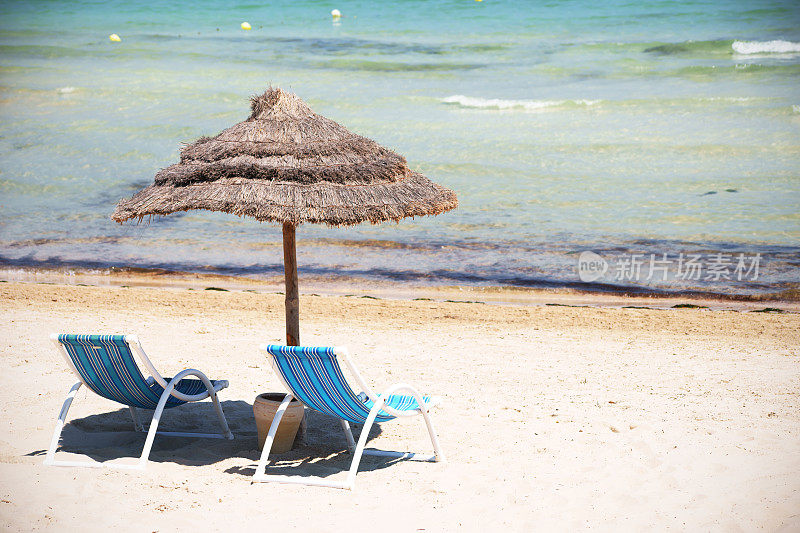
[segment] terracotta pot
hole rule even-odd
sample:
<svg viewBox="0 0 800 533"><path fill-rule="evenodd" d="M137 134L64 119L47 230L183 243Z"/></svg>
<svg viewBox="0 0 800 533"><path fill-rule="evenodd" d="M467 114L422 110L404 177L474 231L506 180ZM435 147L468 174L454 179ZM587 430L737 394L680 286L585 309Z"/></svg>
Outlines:
<svg viewBox="0 0 800 533"><path fill-rule="evenodd" d="M298 400L293 398L282 417L272 445L271 454L287 452L291 449L304 414L304 407ZM258 431L258 448L262 449L276 412L285 397L285 393L265 393L257 396L254 402L253 409Z"/></svg>

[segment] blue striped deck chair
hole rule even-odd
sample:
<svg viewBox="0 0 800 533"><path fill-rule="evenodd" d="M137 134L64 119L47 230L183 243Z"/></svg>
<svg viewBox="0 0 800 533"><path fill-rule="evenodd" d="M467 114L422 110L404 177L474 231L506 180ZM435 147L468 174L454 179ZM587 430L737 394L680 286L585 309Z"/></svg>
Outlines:
<svg viewBox="0 0 800 533"><path fill-rule="evenodd" d="M372 393L349 358L346 348L285 346L264 344L260 347L270 357L273 368L289 392L279 406L268 433L256 471L252 479L256 482L275 482L322 486L353 490L361 455L368 455L431 462L439 462L444 460L428 410L437 403L439 399L421 395L411 386L401 383L388 387L381 396ZM273 439L282 417L292 398L296 398L307 407L339 419L345 434L348 451L354 455L345 481L332 481L302 476L289 476L267 475L266 468ZM366 440L373 423L386 422L398 417L405 417L421 415L424 419L434 450L432 455L371 449L365 449ZM349 372L363 391L357 395L344 377L340 361L344 362ZM359 440L356 444L349 423L363 423Z"/></svg>
<svg viewBox="0 0 800 533"><path fill-rule="evenodd" d="M142 469L146 466L156 433L168 436L219 438L234 439L230 430L216 394L229 385L225 380L211 381L200 371L193 369L182 370L172 378L164 378L156 370L144 351L137 337L133 335L94 335L54 334L50 337L79 381L72 386L60 412L44 464L58 466L76 466L134 468ZM154 410L142 453L136 464L120 464L91 461L55 461L55 454L68 411L77 392L82 385L105 398L128 406L136 431L143 431L136 409ZM212 434L157 431L160 418L164 409L202 400L211 397L223 434ZM134 354L151 374L150 378L145 379L136 362ZM199 379L187 379L189 375Z"/></svg>

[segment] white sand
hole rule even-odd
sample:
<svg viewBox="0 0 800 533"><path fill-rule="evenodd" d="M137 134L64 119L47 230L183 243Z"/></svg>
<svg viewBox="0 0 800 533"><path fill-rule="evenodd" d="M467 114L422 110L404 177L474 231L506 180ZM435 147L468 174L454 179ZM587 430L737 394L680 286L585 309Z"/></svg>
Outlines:
<svg viewBox="0 0 800 533"><path fill-rule="evenodd" d="M340 531L559 530L603 530L800 531L800 316L688 309L662 310L505 306L305 296L301 301L301 333L304 344L347 345L366 377L379 389L403 380L447 400L433 415L449 463L384 462L366 457L354 491L249 482L258 454L250 404L257 393L283 390L257 349L258 343L282 340L282 298L277 295L168 289L73 287L2 282L0 289L0 366L3 378L0 407L0 522L7 530L80 530L161 531L180 530ZM45 467L41 464L63 397L75 380L46 337L50 332L137 333L152 359L166 376L191 365L232 384L220 395L236 438L233 442L158 437L146 472ZM144 436L133 433L123 408L82 389L70 413L71 424L65 429L61 457L113 460L139 454ZM337 476L350 464L335 420L310 415L307 444L282 457L280 472ZM429 451L421 418L386 423L370 446L401 450ZM215 429L208 402L168 410L161 428ZM290 459L303 464L292 471Z"/></svg>

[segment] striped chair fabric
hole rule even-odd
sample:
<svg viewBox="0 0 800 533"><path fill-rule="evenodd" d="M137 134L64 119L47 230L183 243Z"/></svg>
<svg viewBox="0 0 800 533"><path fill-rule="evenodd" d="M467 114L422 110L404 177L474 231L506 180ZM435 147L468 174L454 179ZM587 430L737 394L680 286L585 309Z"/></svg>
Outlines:
<svg viewBox="0 0 800 533"><path fill-rule="evenodd" d="M137 366L130 348L123 335L84 335L62 334L57 338L66 350L75 368L79 373L83 382L96 393L108 399L130 406L146 409L155 409L164 390L159 383L148 383ZM188 378L180 381L175 388L179 392L189 395L193 395L207 391L201 380ZM166 403L167 408L179 406L187 402L171 396ZM168 383L171 378L164 378Z"/></svg>
<svg viewBox="0 0 800 533"><path fill-rule="evenodd" d="M364 423L374 403L367 398L362 399L354 393L344 377L333 348L329 347L307 347L270 345L266 348L273 358L277 368L294 397L310 408L355 423ZM392 395L387 398L387 405L398 411L416 410L419 406L413 396L399 395ZM375 420L380 423L391 420L395 417L381 410ZM426 396L422 398L427 405L430 398Z"/></svg>

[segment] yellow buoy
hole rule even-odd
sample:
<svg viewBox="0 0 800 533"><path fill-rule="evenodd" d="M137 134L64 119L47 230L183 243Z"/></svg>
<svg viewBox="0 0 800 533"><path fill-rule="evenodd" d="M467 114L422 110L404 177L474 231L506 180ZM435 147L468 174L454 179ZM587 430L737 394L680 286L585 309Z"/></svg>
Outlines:
<svg viewBox="0 0 800 533"><path fill-rule="evenodd" d="M341 18L341 13L338 9L334 9L331 11L331 15L333 19L337 19Z"/></svg>
<svg viewBox="0 0 800 533"><path fill-rule="evenodd" d="M251 25L247 22L242 22L241 24L241 28L244 30L251 30Z"/></svg>
<svg viewBox="0 0 800 533"><path fill-rule="evenodd" d="M121 39L119 35L115 34L111 34L110 36L109 34L109 40L113 42L121 42Z"/></svg>

